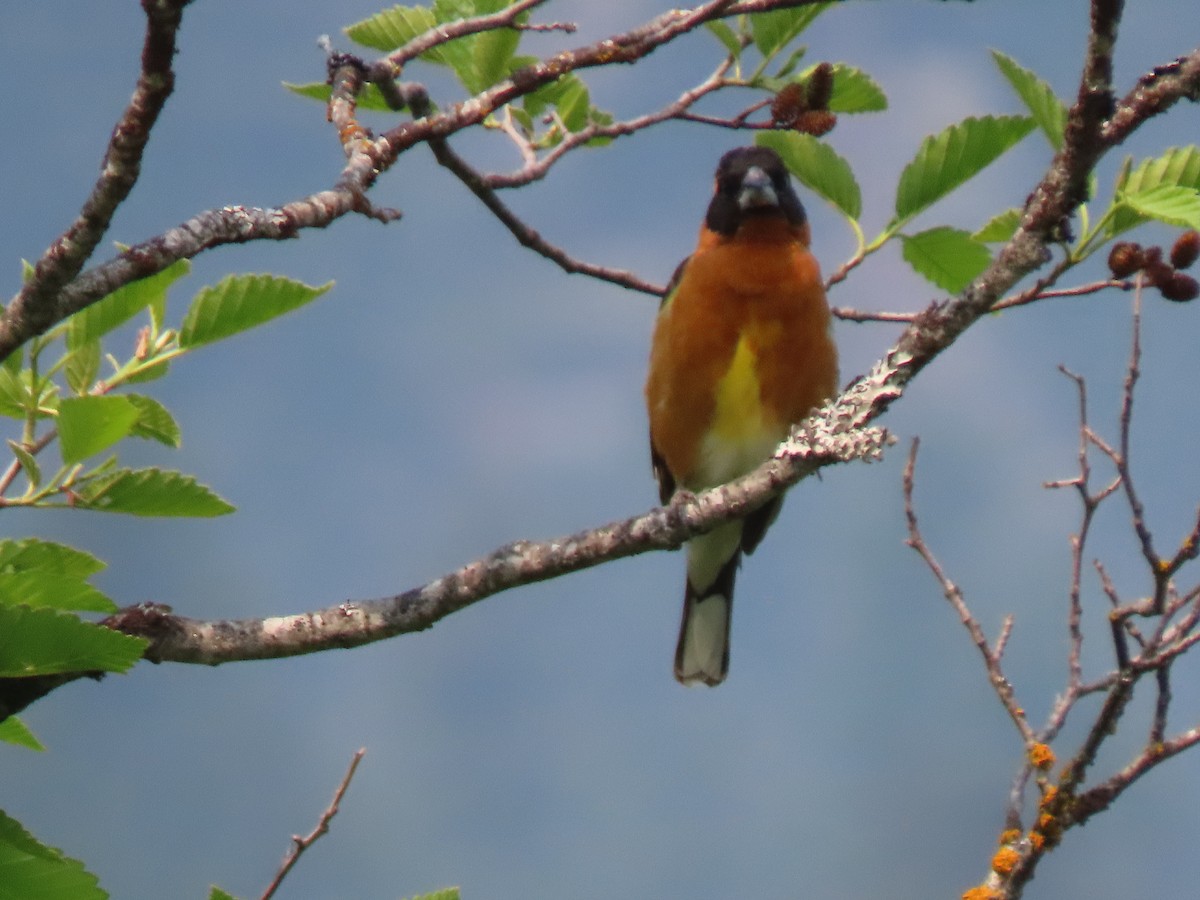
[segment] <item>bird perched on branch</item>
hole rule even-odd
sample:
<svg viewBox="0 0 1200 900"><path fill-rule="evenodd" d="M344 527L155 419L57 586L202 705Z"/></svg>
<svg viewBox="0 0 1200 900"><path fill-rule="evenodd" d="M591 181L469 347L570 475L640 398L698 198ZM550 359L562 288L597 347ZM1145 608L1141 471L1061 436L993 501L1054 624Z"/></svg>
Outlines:
<svg viewBox="0 0 1200 900"><path fill-rule="evenodd" d="M740 477L767 460L795 425L837 392L837 351L831 335L831 317L818 265L810 251L810 227L782 159L766 147L742 147L724 154L716 170L715 189L694 252L677 267L661 306L653 336L646 393L652 461L664 505L679 490L697 492ZM781 497L739 520L688 541L686 589L673 673L682 683L720 684L728 670L730 624L735 577L743 552L751 554L780 510Z"/></svg>

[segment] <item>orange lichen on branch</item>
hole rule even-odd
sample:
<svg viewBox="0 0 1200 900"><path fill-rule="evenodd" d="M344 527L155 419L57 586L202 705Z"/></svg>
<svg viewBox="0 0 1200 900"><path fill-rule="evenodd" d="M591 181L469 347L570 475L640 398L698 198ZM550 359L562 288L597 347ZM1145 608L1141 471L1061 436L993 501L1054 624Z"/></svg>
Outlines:
<svg viewBox="0 0 1200 900"><path fill-rule="evenodd" d="M1027 838L1034 851L1040 853L1045 847L1045 838L1043 834L1036 830L1031 830L1028 834Z"/></svg>
<svg viewBox="0 0 1200 900"><path fill-rule="evenodd" d="M1053 766L1056 760L1056 756L1052 750L1048 745L1039 742L1032 745L1029 750L1028 757L1031 764L1036 768L1042 771L1047 771Z"/></svg>
<svg viewBox="0 0 1200 900"><path fill-rule="evenodd" d="M1003 847L996 852L992 859L992 867L993 871L1002 876L1009 875L1020 861L1020 854L1014 849L1010 847Z"/></svg>
<svg viewBox="0 0 1200 900"><path fill-rule="evenodd" d="M1019 829L1006 829L999 834L998 843L1002 846L1010 845L1015 843L1021 838L1021 833Z"/></svg>
<svg viewBox="0 0 1200 900"><path fill-rule="evenodd" d="M1002 896L999 891L985 885L980 885L970 889L963 893L962 900L998 900Z"/></svg>

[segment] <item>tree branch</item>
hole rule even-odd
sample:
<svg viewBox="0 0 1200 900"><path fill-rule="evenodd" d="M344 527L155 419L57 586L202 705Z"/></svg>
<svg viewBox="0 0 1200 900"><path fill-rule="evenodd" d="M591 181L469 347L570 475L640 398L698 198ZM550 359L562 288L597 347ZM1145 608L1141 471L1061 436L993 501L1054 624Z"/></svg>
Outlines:
<svg viewBox="0 0 1200 900"><path fill-rule="evenodd" d="M329 805L323 812L313 830L307 836L293 835L292 846L272 881L261 895L261 900L269 900L278 890L283 880L295 865L304 852L329 831L330 823L339 810L340 803L346 792L359 764L366 752L366 748L360 748L354 755L347 771L339 784Z"/></svg>
<svg viewBox="0 0 1200 900"><path fill-rule="evenodd" d="M0 358L6 357L12 350L77 310L63 295L63 289L74 280L109 228L113 215L132 190L140 174L141 159L152 130L174 86L173 58L183 10L192 0L143 0L146 22L139 78L132 98L114 128L102 164L100 176L74 222L44 252L28 280L0 316Z"/></svg>

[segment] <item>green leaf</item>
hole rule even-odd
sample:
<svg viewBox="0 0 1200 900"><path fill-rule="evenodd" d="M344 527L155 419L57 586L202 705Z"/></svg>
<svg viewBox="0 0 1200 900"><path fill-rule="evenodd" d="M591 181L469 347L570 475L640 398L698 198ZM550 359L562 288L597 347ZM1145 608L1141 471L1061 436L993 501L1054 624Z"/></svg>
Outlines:
<svg viewBox="0 0 1200 900"><path fill-rule="evenodd" d="M812 5L752 14L749 17L754 43L764 57L769 57L780 51L792 40L805 30L818 15L830 7L834 3L817 3Z"/></svg>
<svg viewBox="0 0 1200 900"><path fill-rule="evenodd" d="M0 540L0 572L44 571L55 574L72 575L78 578L85 578L105 569L105 563L90 554L65 545L33 538L25 538L20 540L6 539Z"/></svg>
<svg viewBox="0 0 1200 900"><path fill-rule="evenodd" d="M181 433L178 425L168 410L156 400L148 396L135 394L123 395L137 409L137 418L130 432L132 436L154 440L171 447L179 448L181 441Z"/></svg>
<svg viewBox="0 0 1200 900"><path fill-rule="evenodd" d="M179 341L181 347L194 347L222 339L257 326L310 302L329 290L333 282L313 287L291 279L269 275L226 276L217 285L204 288L195 297L185 316L180 330Z"/></svg>
<svg viewBox="0 0 1200 900"><path fill-rule="evenodd" d="M65 856L60 850L40 843L15 820L0 811L0 896L7 900L61 900L107 900L108 894L100 888L97 878L85 869L83 863Z"/></svg>
<svg viewBox="0 0 1200 900"><path fill-rule="evenodd" d="M903 257L916 272L947 292L956 294L963 290L979 275L984 271L992 258L986 246L975 240L967 232L947 227L936 227L911 236L901 235Z"/></svg>
<svg viewBox="0 0 1200 900"><path fill-rule="evenodd" d="M1117 191L1126 196L1144 193L1161 186L1179 186L1200 189L1200 150L1195 146L1169 148L1161 157L1143 160L1130 170L1124 166L1117 182ZM1117 207L1109 221L1107 232L1110 238L1147 220L1147 216L1141 214L1131 205L1118 202Z"/></svg>
<svg viewBox="0 0 1200 900"><path fill-rule="evenodd" d="M7 442L12 453L20 463L30 485L36 488L40 486L42 478L40 467L32 453L25 449L21 444L9 438Z"/></svg>
<svg viewBox="0 0 1200 900"><path fill-rule="evenodd" d="M1185 186L1200 189L1200 149L1193 145L1170 148L1162 156L1141 161L1129 174L1122 188L1125 193L1139 193L1162 185Z"/></svg>
<svg viewBox="0 0 1200 900"><path fill-rule="evenodd" d="M430 893L418 895L414 895L410 900L461 900L460 893L460 889L456 887L441 889Z"/></svg>
<svg viewBox="0 0 1200 900"><path fill-rule="evenodd" d="M24 358L23 348L16 348L6 356L0 365L0 369L4 370L14 376L18 374L23 366Z"/></svg>
<svg viewBox="0 0 1200 900"><path fill-rule="evenodd" d="M17 419L24 419L26 406L28 402L28 392L25 388L19 373L14 373L7 367L0 367L0 414Z"/></svg>
<svg viewBox="0 0 1200 900"><path fill-rule="evenodd" d="M35 398L32 383L32 373L30 369L25 369L14 372L6 367L0 367L0 414L24 420L32 411L37 418L46 418L48 413L40 407L39 399ZM42 386L43 394L40 400L52 407L57 403L54 393L56 387L51 383Z"/></svg>
<svg viewBox="0 0 1200 900"><path fill-rule="evenodd" d="M21 746L36 751L45 751L44 747L29 728L15 715L11 715L0 723L0 742Z"/></svg>
<svg viewBox="0 0 1200 900"><path fill-rule="evenodd" d="M793 50L784 61L776 72L773 78L780 79L785 79L793 72L801 60L807 53L807 46L800 46Z"/></svg>
<svg viewBox="0 0 1200 900"><path fill-rule="evenodd" d="M991 50L992 55L1001 72L1011 85L1055 150L1061 149L1068 111L1066 106L1055 94L1049 85L1030 70L1023 67L1010 57L996 50Z"/></svg>
<svg viewBox="0 0 1200 900"><path fill-rule="evenodd" d="M300 96L316 100L324 104L328 103L332 93L332 87L325 82L300 84L283 82L283 86L289 91ZM367 110L381 112L394 112L376 86L369 83L364 86L356 100L357 107L361 110Z"/></svg>
<svg viewBox="0 0 1200 900"><path fill-rule="evenodd" d="M472 85L463 80L471 93L477 93L503 80L508 75L509 65L515 54L521 38L521 32L511 28L501 28L480 33L472 38ZM524 15L518 17L518 21L523 21L528 17Z"/></svg>
<svg viewBox="0 0 1200 900"><path fill-rule="evenodd" d="M421 58L449 66L468 90L473 93L477 78L475 73L472 46L475 36L467 36L440 44L423 54Z"/></svg>
<svg viewBox="0 0 1200 900"><path fill-rule="evenodd" d="M214 885L210 887L210 892L208 900L238 900L235 896Z"/></svg>
<svg viewBox="0 0 1200 900"><path fill-rule="evenodd" d="M15 374L5 367L0 367L0 414L19 419L24 419L31 414L38 419L50 418L58 406L58 387L52 380L40 379L36 391L32 385L33 377L31 370L25 369Z"/></svg>
<svg viewBox="0 0 1200 900"><path fill-rule="evenodd" d="M612 124L614 118L612 114L592 106L589 109L588 117L589 125L594 124L598 126L607 126ZM597 135L586 142L585 146L594 147L604 146L612 142L613 137L605 135Z"/></svg>
<svg viewBox="0 0 1200 900"><path fill-rule="evenodd" d="M916 156L902 172L896 196L896 221L906 221L967 181L1027 135L1035 125L1031 118L1017 116L969 118L925 139Z"/></svg>
<svg viewBox="0 0 1200 900"><path fill-rule="evenodd" d="M99 373L101 361L101 343L99 339L86 342L70 352L66 360L65 373L68 386L77 395L85 395L95 382Z"/></svg>
<svg viewBox="0 0 1200 900"><path fill-rule="evenodd" d="M479 13L487 13L495 10L487 5L486 0L433 0L432 10L436 20L440 24L468 18Z"/></svg>
<svg viewBox="0 0 1200 900"><path fill-rule="evenodd" d="M167 291L174 282L189 272L192 264L183 258L157 273L125 285L70 317L67 322L66 340L68 349L75 350L107 334L152 304L165 302Z"/></svg>
<svg viewBox="0 0 1200 900"><path fill-rule="evenodd" d="M829 202L849 219L857 221L861 213L861 193L849 164L826 144L810 135L791 132L772 131L760 134L756 139L757 145L769 147L779 153L790 171L807 187Z"/></svg>
<svg viewBox="0 0 1200 900"><path fill-rule="evenodd" d="M390 52L403 46L417 36L432 28L437 24L432 11L425 7L418 6L414 7L395 6L346 27L343 31L349 39L361 45L384 52Z"/></svg>
<svg viewBox="0 0 1200 900"><path fill-rule="evenodd" d="M108 597L78 577L71 575L42 571L0 572L0 605L10 606L23 605L33 608L50 608L62 610L101 612L112 613L118 608Z"/></svg>
<svg viewBox="0 0 1200 900"><path fill-rule="evenodd" d="M193 478L175 471L148 468L139 470L119 469L105 475L87 480L78 488L76 505L99 511L124 513L143 516L186 517L208 517L227 514L234 511L234 507L206 486L200 484Z"/></svg>
<svg viewBox="0 0 1200 900"><path fill-rule="evenodd" d="M712 20L705 23L705 27L716 37L734 59L739 59L742 50L741 43L738 37L730 26L721 20Z"/></svg>
<svg viewBox="0 0 1200 900"><path fill-rule="evenodd" d="M128 435L138 419L138 409L128 398L121 396L83 396L61 400L58 417L58 425L62 456L65 463L74 463L107 449Z"/></svg>
<svg viewBox="0 0 1200 900"><path fill-rule="evenodd" d="M170 359L160 358L156 360L149 360L125 379L127 385L137 384L155 381L167 375L170 370Z"/></svg>
<svg viewBox="0 0 1200 900"><path fill-rule="evenodd" d="M84 621L71 614L47 608L33 609L23 606L11 607L0 605L0 677L10 678L76 672L103 671L124 672L141 658L147 641Z"/></svg>
<svg viewBox="0 0 1200 900"><path fill-rule="evenodd" d="M1015 232L1021 221L1022 211L1018 208L1011 208L996 215L970 236L981 243L996 243L1008 241Z"/></svg>
<svg viewBox="0 0 1200 900"><path fill-rule="evenodd" d="M844 63L834 63L833 68L833 89L829 104L831 112L849 114L882 111L888 109L888 101L882 89L872 77L862 70ZM815 65L805 70L801 75L802 80L809 78L816 67Z"/></svg>
<svg viewBox="0 0 1200 900"><path fill-rule="evenodd" d="M573 78L568 81L556 104L557 111L567 129L572 132L579 131L588 124L590 106L589 93L587 87L581 79Z"/></svg>
<svg viewBox="0 0 1200 900"><path fill-rule="evenodd" d="M1161 185L1142 192L1123 195L1121 199L1122 204L1129 207L1142 217L1160 220L1169 224L1194 229L1200 229L1200 192L1193 188L1179 185Z"/></svg>

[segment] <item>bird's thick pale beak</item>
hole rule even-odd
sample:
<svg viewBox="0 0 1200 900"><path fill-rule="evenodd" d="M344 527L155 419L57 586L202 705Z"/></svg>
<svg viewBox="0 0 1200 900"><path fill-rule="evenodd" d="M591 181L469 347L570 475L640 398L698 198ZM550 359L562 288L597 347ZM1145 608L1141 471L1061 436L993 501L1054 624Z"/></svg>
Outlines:
<svg viewBox="0 0 1200 900"><path fill-rule="evenodd" d="M777 207L780 203L770 177L761 167L753 166L748 169L743 177L738 197L739 207L744 210L767 207Z"/></svg>

